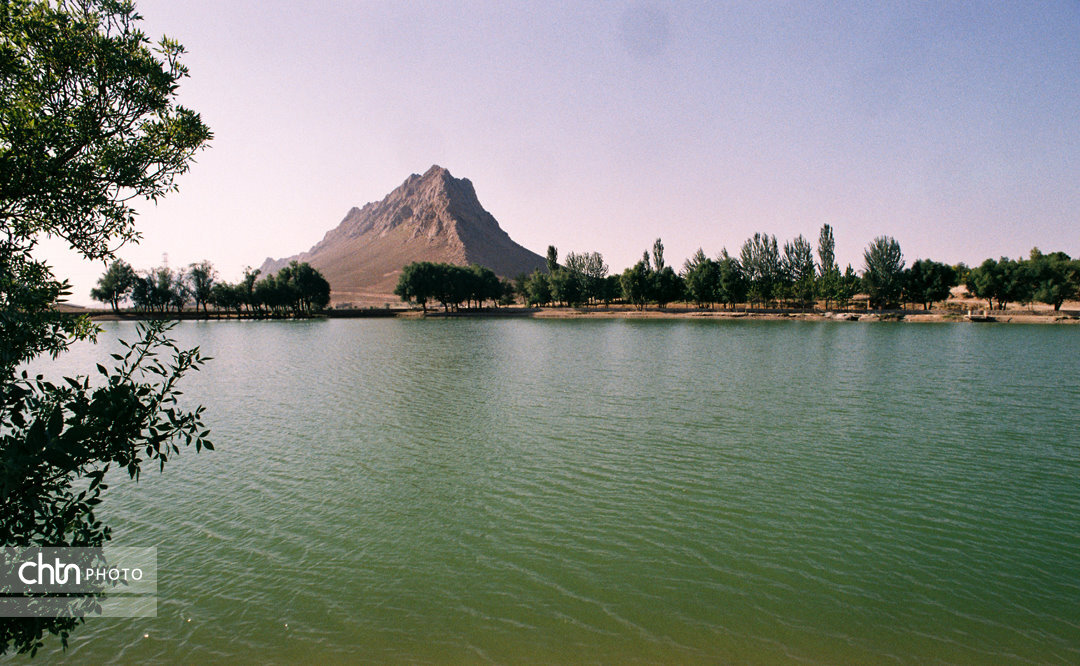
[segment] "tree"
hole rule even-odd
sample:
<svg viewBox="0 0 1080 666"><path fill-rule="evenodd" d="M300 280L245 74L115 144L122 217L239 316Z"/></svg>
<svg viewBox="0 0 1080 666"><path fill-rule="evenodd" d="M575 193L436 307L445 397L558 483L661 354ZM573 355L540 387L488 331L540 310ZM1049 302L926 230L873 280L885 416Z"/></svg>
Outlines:
<svg viewBox="0 0 1080 666"><path fill-rule="evenodd" d="M174 307L177 313L181 312L188 301L191 297L191 288L188 281L188 275L182 270L173 273L173 281L171 290L168 295L168 306Z"/></svg>
<svg viewBox="0 0 1080 666"><path fill-rule="evenodd" d="M924 270L926 285L924 309L928 309L933 303L946 301L951 294L952 289L960 283L958 274L955 268L944 263L925 260Z"/></svg>
<svg viewBox="0 0 1080 666"><path fill-rule="evenodd" d="M135 310L142 313L147 313L152 311L152 284L150 280L147 276L137 274L133 284L130 297Z"/></svg>
<svg viewBox="0 0 1080 666"><path fill-rule="evenodd" d="M253 269L249 266L244 268L243 279L241 283L242 287L242 302L247 305L250 311L254 311L255 307L255 285L262 270L257 269Z"/></svg>
<svg viewBox="0 0 1080 666"><path fill-rule="evenodd" d="M803 307L812 302L814 298L815 274L815 266L811 244L800 234L794 241L785 243L783 257L781 262L782 272L786 279L789 295L799 307Z"/></svg>
<svg viewBox="0 0 1080 666"><path fill-rule="evenodd" d="M1035 284L1035 279L1029 262L1005 259L998 263L1003 277L1002 309L1006 308L1008 302L1023 303L1029 303L1034 300Z"/></svg>
<svg viewBox="0 0 1080 666"><path fill-rule="evenodd" d="M664 257L664 247L659 237L654 242L652 250L653 264L653 271L650 277L650 297L657 302L658 306L662 308L671 302L678 301L684 297L685 287L682 278L676 273L672 267L666 265Z"/></svg>
<svg viewBox="0 0 1080 666"><path fill-rule="evenodd" d="M564 260L565 268L570 271L581 275L585 274L586 255L573 252L568 252Z"/></svg>
<svg viewBox="0 0 1080 666"><path fill-rule="evenodd" d="M862 281L850 264L848 264L843 275L841 276L836 294L837 303L842 307L848 307L852 298L862 289Z"/></svg>
<svg viewBox="0 0 1080 666"><path fill-rule="evenodd" d="M414 262L405 266L394 291L403 301L418 303L426 315L428 302L436 298L442 282L446 279L445 272L441 269L441 265L430 262Z"/></svg>
<svg viewBox="0 0 1080 666"><path fill-rule="evenodd" d="M601 281L600 294L599 298L604 302L605 306L609 305L614 301L620 299L622 292L621 275L608 275Z"/></svg>
<svg viewBox="0 0 1080 666"><path fill-rule="evenodd" d="M553 245L549 245L547 249L546 258L546 262L547 270L549 274L553 273L558 266L558 253L557 248Z"/></svg>
<svg viewBox="0 0 1080 666"><path fill-rule="evenodd" d="M61 238L87 260L112 260L119 245L138 240L132 201L159 198L175 189L175 178L187 170L192 157L212 136L197 114L174 104L177 88L186 71L179 59L184 49L164 38L154 50L137 26L139 19L130 3L107 0L8 0L0 4L0 471L0 539L5 547L39 544L97 547L109 539L112 532L93 512L106 488L105 475L115 465L136 480L145 462L163 466L178 451L177 440L212 449L201 419L202 407L187 412L176 405L177 381L204 362L198 349L180 351L167 335L167 324L140 325L138 342L128 344L115 369L99 365L100 380L74 376L57 385L15 370L43 353L61 354L73 340L93 339L96 329L87 319L59 315L54 308L69 288L32 252L42 236ZM59 635L63 645L81 618L4 618L0 620L0 651L37 652L46 632Z"/></svg>
<svg viewBox="0 0 1080 666"><path fill-rule="evenodd" d="M569 306L580 305L584 295L582 275L567 268L559 267L548 276L552 298L557 302L562 302Z"/></svg>
<svg viewBox="0 0 1080 666"><path fill-rule="evenodd" d="M958 283L956 272L952 266L930 260L920 259L913 263L911 267L904 272L903 289L903 297L907 302L923 304L924 309L928 310L933 302L946 300L951 292L951 288Z"/></svg>
<svg viewBox="0 0 1080 666"><path fill-rule="evenodd" d="M497 275L490 269L473 263L469 268L472 288L470 297L477 303L477 307L482 307L483 302L490 300L496 303L503 297L503 287Z"/></svg>
<svg viewBox="0 0 1080 666"><path fill-rule="evenodd" d="M602 289L601 284L608 272L608 265L604 262L601 254L597 252L587 253L577 253L571 252L566 255L565 262L566 269L577 275L580 283L582 300L600 300Z"/></svg>
<svg viewBox="0 0 1080 666"><path fill-rule="evenodd" d="M319 271L306 262L301 262L294 266L294 262L290 262L290 266L293 268L292 279L296 287L299 303L300 313L305 316L310 316L326 308L330 304L331 289L330 284Z"/></svg>
<svg viewBox="0 0 1080 666"><path fill-rule="evenodd" d="M552 298L548 276L538 269L532 273L528 279L526 287L527 297L527 305L544 305L550 302Z"/></svg>
<svg viewBox="0 0 1080 666"><path fill-rule="evenodd" d="M654 241L653 248L653 264L652 268L657 273L661 272L665 268L664 255L664 247L660 238L658 238Z"/></svg>
<svg viewBox="0 0 1080 666"><path fill-rule="evenodd" d="M514 283L506 279L500 279L500 294L498 299L496 302L498 306L510 306L514 304L516 295Z"/></svg>
<svg viewBox="0 0 1080 666"><path fill-rule="evenodd" d="M158 267L140 274L136 274L131 292L131 300L137 311L148 313L153 312L165 313L183 293L176 294L176 275L166 267Z"/></svg>
<svg viewBox="0 0 1080 666"><path fill-rule="evenodd" d="M620 278L620 282L624 299L636 306L639 310L643 310L646 303L649 299L651 288L651 272L645 260L637 262L633 267L625 269Z"/></svg>
<svg viewBox="0 0 1080 666"><path fill-rule="evenodd" d="M864 252L864 263L863 285L867 292L870 307L880 309L894 307L899 303L902 294L904 262L899 243L891 237L881 236L873 241Z"/></svg>
<svg viewBox="0 0 1080 666"><path fill-rule="evenodd" d="M188 297L188 291L183 282L183 275L172 270L166 266L162 266L153 269L145 276L148 283L149 305L149 310L164 313L171 307L176 308L178 313L182 308Z"/></svg>
<svg viewBox="0 0 1080 666"><path fill-rule="evenodd" d="M819 234L818 253L819 260L818 265L816 287L816 295L825 301L824 305L828 310L830 301L836 300L840 284L841 275L838 266L835 261L835 244L832 227L828 224L824 224Z"/></svg>
<svg viewBox="0 0 1080 666"><path fill-rule="evenodd" d="M598 252L592 252L585 255L584 270L586 295L588 299L595 300L604 300L604 289L603 284L608 275L609 269L608 264L604 262L602 255Z"/></svg>
<svg viewBox="0 0 1080 666"><path fill-rule="evenodd" d="M727 250L723 249L717 260L718 275L719 277L717 299L732 309L736 303L742 302L746 299L749 287L742 267L739 261L728 254Z"/></svg>
<svg viewBox="0 0 1080 666"><path fill-rule="evenodd" d="M987 300L989 309L993 309L996 300L998 309L1005 310L1010 302L1027 302L1034 298L1035 288L1031 273L1026 262L1020 262L1003 257L998 260L989 258L969 272L966 284L967 289L978 298Z"/></svg>
<svg viewBox="0 0 1080 666"><path fill-rule="evenodd" d="M683 281L671 266L666 266L661 270L654 272L651 277L651 291L652 297L657 303L658 307L664 307L669 303L677 301L683 298L685 289Z"/></svg>
<svg viewBox="0 0 1080 666"><path fill-rule="evenodd" d="M757 301L766 307L775 296L781 273L780 256L775 236L755 232L753 237L745 242L740 252L740 264L748 284L747 295L751 302Z"/></svg>
<svg viewBox="0 0 1080 666"><path fill-rule="evenodd" d="M191 297L194 302L196 312L202 304L203 312L206 312L206 306L210 299L211 293L217 274L211 263L205 260L190 265L187 273L189 282L189 290Z"/></svg>
<svg viewBox="0 0 1080 666"><path fill-rule="evenodd" d="M916 261L911 267L905 269L903 273L903 280L902 299L906 307L907 303L925 303L926 283L923 271L923 267L920 261Z"/></svg>
<svg viewBox="0 0 1080 666"><path fill-rule="evenodd" d="M997 261L991 258L987 258L979 266L969 270L965 285L968 291L977 298L987 300L987 309L993 309L993 299L1002 293L1002 278Z"/></svg>
<svg viewBox="0 0 1080 666"><path fill-rule="evenodd" d="M255 302L269 309L271 313L280 316L290 316L305 317L325 308L330 302L330 285L320 273L306 262L299 262L294 260L274 274L267 276L255 284L254 298Z"/></svg>
<svg viewBox="0 0 1080 666"><path fill-rule="evenodd" d="M683 276L687 294L699 308L710 307L717 299L717 293L719 289L719 272L717 263L706 257L703 251L700 247L693 256L685 262Z"/></svg>
<svg viewBox="0 0 1080 666"><path fill-rule="evenodd" d="M965 263L961 262L952 266L957 276L958 284L965 284L971 269Z"/></svg>
<svg viewBox="0 0 1080 666"><path fill-rule="evenodd" d="M242 283L238 284L223 283L219 282L214 284L211 290L210 298L210 302L219 308L227 310L234 310L237 316L240 316L242 307L244 303L244 288Z"/></svg>
<svg viewBox="0 0 1080 666"><path fill-rule="evenodd" d="M273 274L260 279L254 286L253 297L253 304L260 313L266 312L271 315L283 313L283 309L288 300L288 296L285 292L284 285Z"/></svg>
<svg viewBox="0 0 1080 666"><path fill-rule="evenodd" d="M521 297L523 305L528 302L528 284L529 276L524 273L519 273L513 280L513 288L516 295Z"/></svg>
<svg viewBox="0 0 1080 666"><path fill-rule="evenodd" d="M182 271L175 271L164 265L136 275L131 294L132 301L137 310L144 312L155 312L165 314L171 309L181 312L188 301L192 298L193 290L189 275ZM209 290L204 297L209 300L210 295Z"/></svg>
<svg viewBox="0 0 1080 666"><path fill-rule="evenodd" d="M119 311L119 304L130 292L135 282L136 274L133 268L122 260L116 260L110 264L104 275L99 280L97 286L91 289L90 296L97 301L110 304L114 312Z"/></svg>
<svg viewBox="0 0 1080 666"><path fill-rule="evenodd" d="M1065 301L1075 298L1080 288L1080 262L1072 261L1068 255L1062 252L1055 252L1045 256L1036 248L1032 248L1030 260L1030 275L1033 281L1032 293L1035 300L1051 305L1056 313Z"/></svg>
<svg viewBox="0 0 1080 666"><path fill-rule="evenodd" d="M445 263L436 264L439 277L437 284L436 297L446 310L459 310L461 303L468 301L474 291L472 285L473 273L466 267Z"/></svg>

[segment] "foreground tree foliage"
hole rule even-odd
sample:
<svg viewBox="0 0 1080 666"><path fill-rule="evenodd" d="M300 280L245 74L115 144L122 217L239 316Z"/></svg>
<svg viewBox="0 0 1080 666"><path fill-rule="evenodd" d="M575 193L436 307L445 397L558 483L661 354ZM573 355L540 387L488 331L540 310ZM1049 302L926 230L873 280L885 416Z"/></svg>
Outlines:
<svg viewBox="0 0 1080 666"><path fill-rule="evenodd" d="M168 39L153 47L137 27L139 19L130 3L107 0L58 1L4 0L0 4L0 463L0 537L5 545L99 546L110 538L110 529L95 516L109 468L119 467L136 480L145 462L157 462L160 469L178 450L178 442L211 448L201 418L202 408L186 411L177 404L177 381L204 362L197 349L182 351L167 337L165 324L146 324L113 369L98 365L99 378L70 377L54 384L16 369L43 354L57 356L74 340L92 339L96 330L87 319L60 315L54 307L69 290L32 251L43 235L61 238L88 260L112 260L119 244L138 240L131 200L160 198L175 189L175 177L186 171L193 156L212 136L197 114L174 104L174 94L186 71L178 60L184 49ZM37 652L46 633L57 634L66 647L68 635L83 620L70 618L1 618L0 651Z"/></svg>

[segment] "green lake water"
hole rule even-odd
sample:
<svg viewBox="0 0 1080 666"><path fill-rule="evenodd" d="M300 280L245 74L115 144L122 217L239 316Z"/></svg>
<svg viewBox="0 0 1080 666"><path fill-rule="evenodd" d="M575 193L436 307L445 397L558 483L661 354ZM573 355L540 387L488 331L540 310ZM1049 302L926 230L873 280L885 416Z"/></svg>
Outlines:
<svg viewBox="0 0 1080 666"><path fill-rule="evenodd" d="M216 358L185 383L185 399L205 404L217 452L186 450L160 474L149 469L138 484L115 477L101 514L114 528L114 545L157 547L160 573L157 619L94 619L76 632L65 654L53 639L44 660L149 662L545 662L1080 663L1080 327L837 323L465 319L182 323L174 334ZM111 323L99 343L35 367L48 373L86 371L136 331L132 323Z"/></svg>

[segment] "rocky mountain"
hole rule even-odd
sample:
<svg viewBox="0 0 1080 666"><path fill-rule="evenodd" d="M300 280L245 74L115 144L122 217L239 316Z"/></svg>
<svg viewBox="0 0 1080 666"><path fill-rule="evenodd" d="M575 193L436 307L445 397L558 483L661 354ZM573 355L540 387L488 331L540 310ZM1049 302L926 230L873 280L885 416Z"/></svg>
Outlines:
<svg viewBox="0 0 1080 666"><path fill-rule="evenodd" d="M499 275L508 278L546 266L546 259L514 242L491 214L482 207L470 180L454 178L446 168L432 166L424 175L413 174L381 201L351 209L337 227L329 231L322 240L306 252L280 259L267 258L261 267L263 275L273 273L293 260L306 261L323 273L331 285L333 302L337 303L378 304L398 301L392 293L402 268L412 261L443 262L464 265L475 263L488 267Z"/></svg>

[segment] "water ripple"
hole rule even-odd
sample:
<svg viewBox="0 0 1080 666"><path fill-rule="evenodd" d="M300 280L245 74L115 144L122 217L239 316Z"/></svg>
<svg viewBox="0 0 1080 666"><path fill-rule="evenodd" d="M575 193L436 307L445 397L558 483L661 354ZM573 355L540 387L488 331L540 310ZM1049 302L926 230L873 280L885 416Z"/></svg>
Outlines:
<svg viewBox="0 0 1080 666"><path fill-rule="evenodd" d="M1080 439L1080 331L1069 327L881 326L786 322L333 320L318 322L184 323L177 334L217 359L187 386L187 397L207 404L218 453L184 456L137 485L115 479L104 512L122 545L157 545L163 572L158 619L93 621L75 635L69 653L48 652L57 661L295 661L526 662L1074 663L1080 660ZM81 347L62 362L89 367L116 344L106 335L99 348ZM107 331L130 337L131 326L118 322Z"/></svg>

